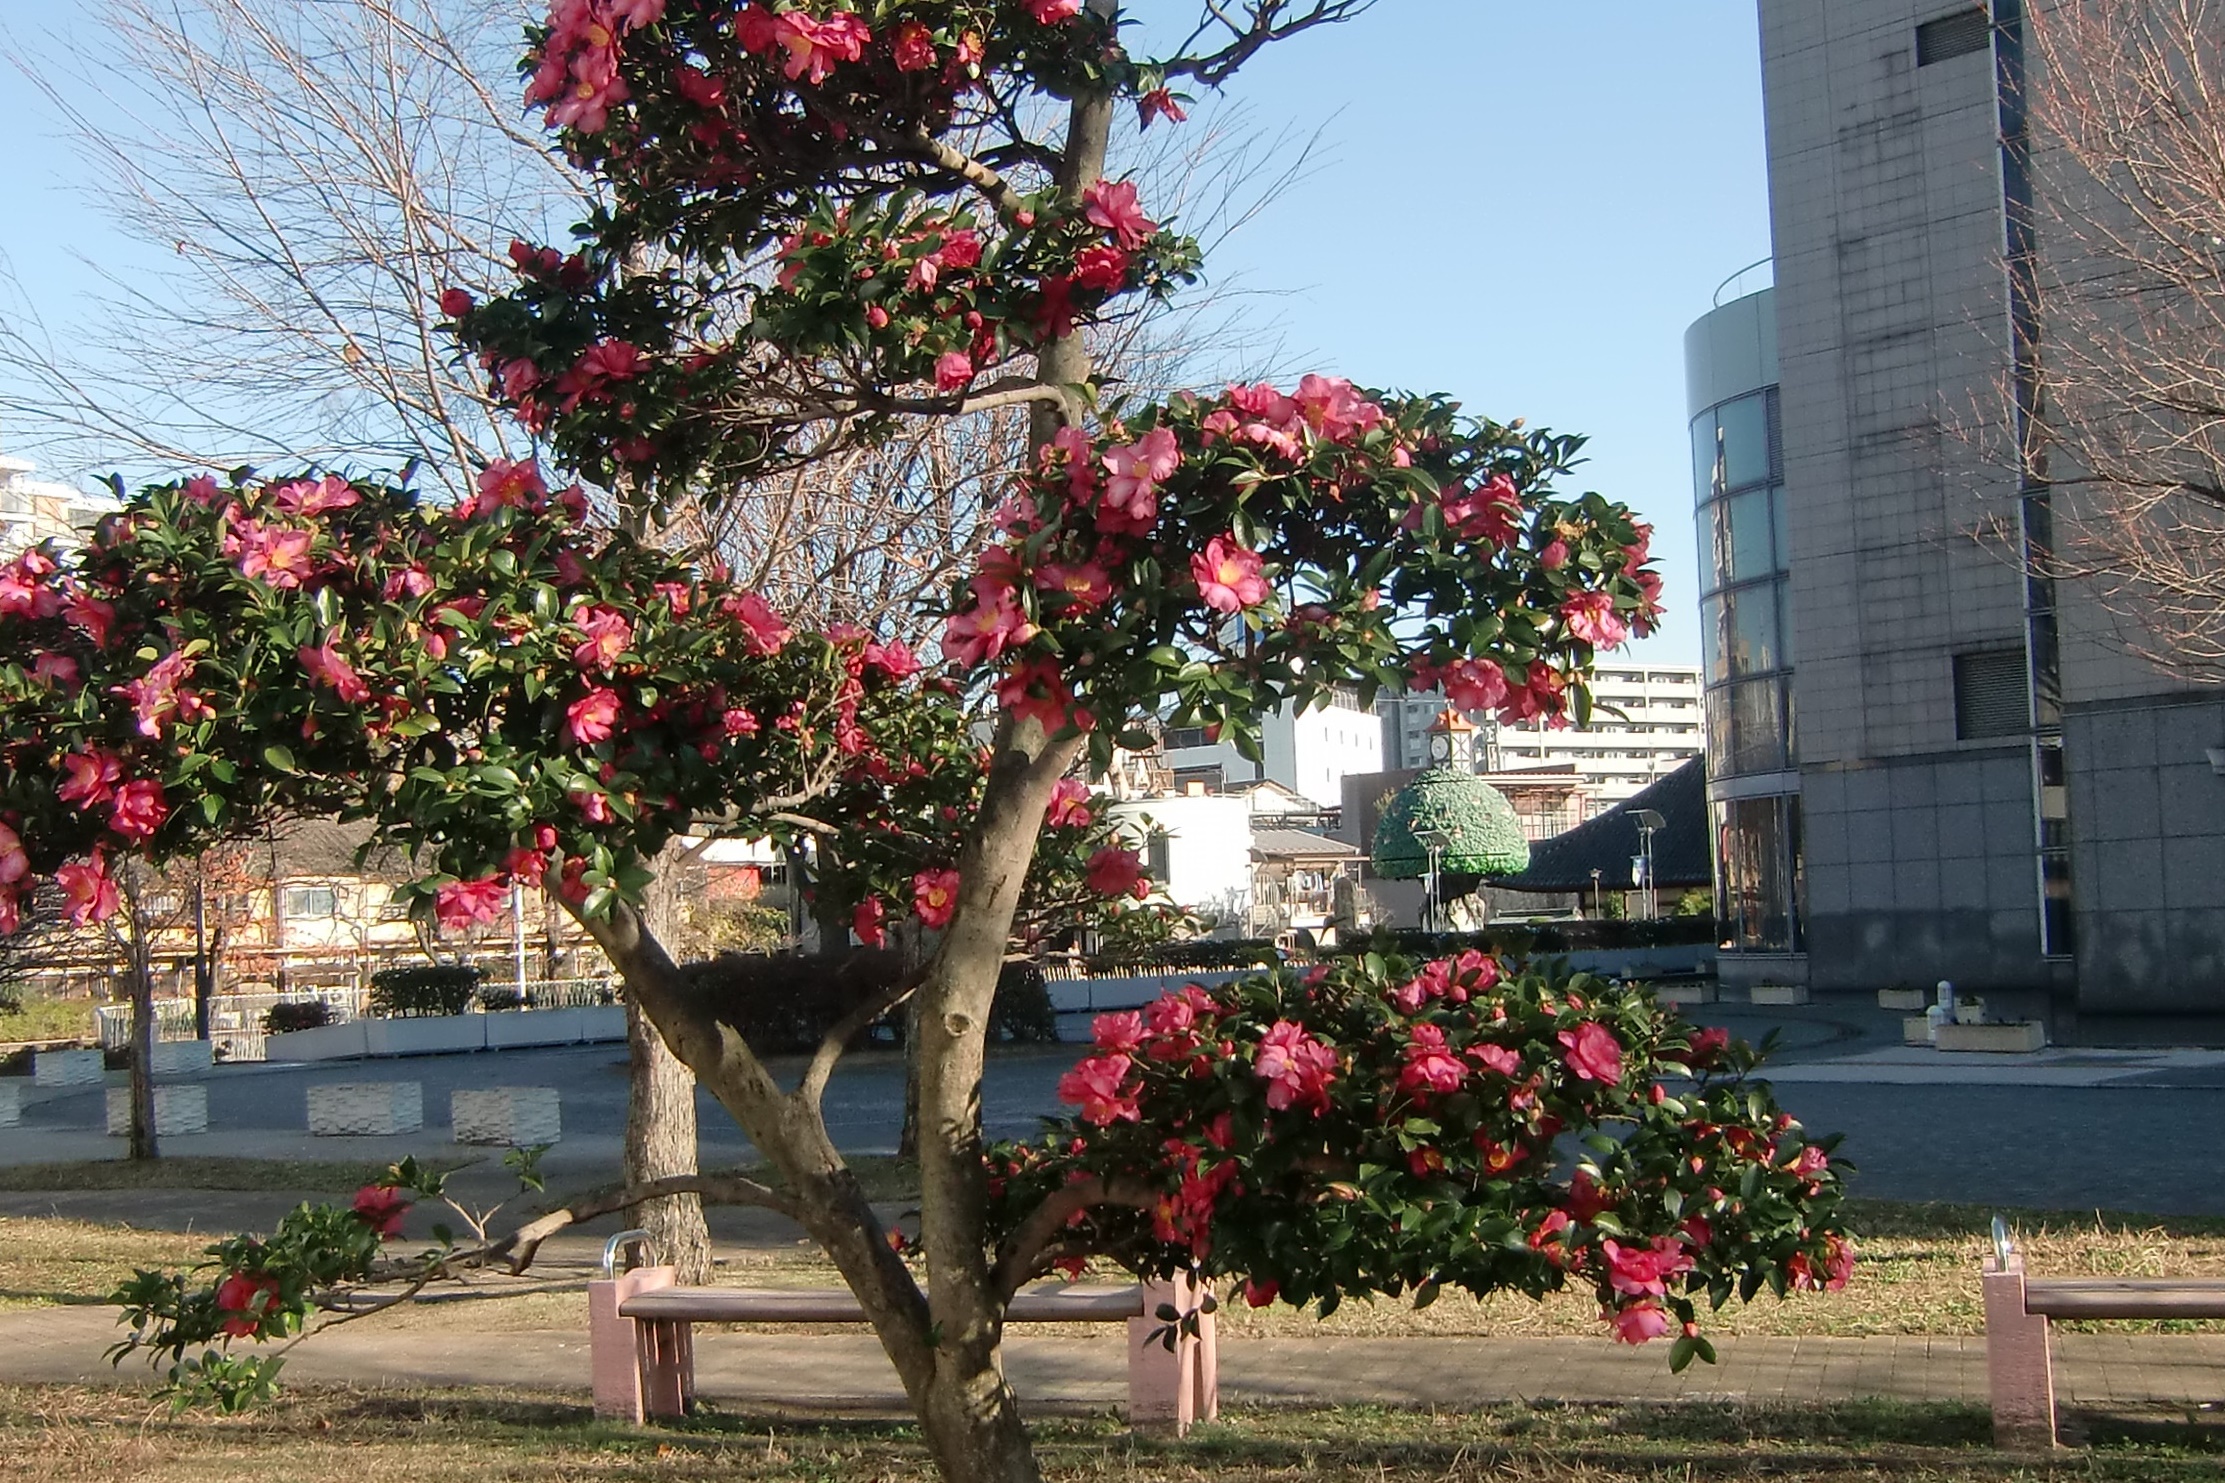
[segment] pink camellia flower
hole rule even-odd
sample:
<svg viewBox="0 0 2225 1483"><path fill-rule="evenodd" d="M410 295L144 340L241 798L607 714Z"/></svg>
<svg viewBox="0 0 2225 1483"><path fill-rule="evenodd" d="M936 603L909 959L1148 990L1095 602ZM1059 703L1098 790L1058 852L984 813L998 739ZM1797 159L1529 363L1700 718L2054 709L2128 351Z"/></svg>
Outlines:
<svg viewBox="0 0 2225 1483"><path fill-rule="evenodd" d="M1138 99L1139 129L1148 129L1157 118L1164 117L1175 123L1185 122L1188 114L1166 87L1160 87L1145 93Z"/></svg>
<svg viewBox="0 0 2225 1483"><path fill-rule="evenodd" d="M1008 587L997 591L993 597L982 594L982 582L976 581L977 605L953 615L947 622L941 645L945 656L968 669L995 662L1008 648L1027 642L1038 631L1020 607L1016 593Z"/></svg>
<svg viewBox="0 0 2225 1483"><path fill-rule="evenodd" d="M1093 814L1089 804L1093 796L1087 784L1076 778L1061 778L1054 787L1046 815L1046 822L1052 827L1085 827L1092 822Z"/></svg>
<svg viewBox="0 0 2225 1483"><path fill-rule="evenodd" d="M800 10L779 15L775 23L775 40L787 53L783 71L791 82L807 75L812 85L821 85L837 63L858 61L871 38L867 23L854 13L841 10L819 20Z"/></svg>
<svg viewBox="0 0 2225 1483"><path fill-rule="evenodd" d="M1144 1024L1142 1014L1132 1011L1096 1015L1092 1022L1092 1041L1099 1050L1130 1055L1140 1049L1144 1036Z"/></svg>
<svg viewBox="0 0 2225 1483"><path fill-rule="evenodd" d="M869 897L854 909L850 928L864 946L872 948L884 948L886 941L886 906L879 898Z"/></svg>
<svg viewBox="0 0 2225 1483"><path fill-rule="evenodd" d="M1466 1055L1480 1068L1513 1079L1519 1075L1522 1065L1520 1054L1511 1048L1492 1044L1481 1044L1470 1047Z"/></svg>
<svg viewBox="0 0 2225 1483"><path fill-rule="evenodd" d="M1438 681L1452 706L1463 711L1493 710L1505 700L1509 687L1504 669L1493 660L1464 658L1452 662L1438 672Z"/></svg>
<svg viewBox="0 0 2225 1483"><path fill-rule="evenodd" d="M474 296L467 290L455 286L442 291L438 301L439 307L445 317L452 320L460 320L471 312L477 303Z"/></svg>
<svg viewBox="0 0 2225 1483"><path fill-rule="evenodd" d="M1721 1027L1708 1027L1694 1031L1690 1038L1689 1064L1694 1067L1704 1067L1713 1063L1728 1047L1730 1036L1728 1029Z"/></svg>
<svg viewBox="0 0 2225 1483"><path fill-rule="evenodd" d="M1379 425L1385 419L1381 408L1360 395L1349 380L1310 374L1303 378L1291 398L1303 422L1318 437L1327 442L1342 443Z"/></svg>
<svg viewBox="0 0 2225 1483"><path fill-rule="evenodd" d="M1549 571L1557 571L1565 567L1570 557L1570 550L1565 540L1556 538L1542 549L1538 557L1539 565Z"/></svg>
<svg viewBox="0 0 2225 1483"><path fill-rule="evenodd" d="M754 592L724 599L722 609L742 626L744 644L753 655L766 656L779 652L793 636L793 629L771 605Z"/></svg>
<svg viewBox="0 0 2225 1483"><path fill-rule="evenodd" d="M1621 645L1629 636L1628 624L1616 613L1613 596L1603 592L1585 592L1572 595L1562 603L1559 611L1570 634L1596 648L1611 649Z"/></svg>
<svg viewBox="0 0 2225 1483"><path fill-rule="evenodd" d="M272 587L284 590L298 589L314 569L311 554L312 535L310 531L266 526L250 520L242 522L225 542L227 548L236 545L236 563L243 576L260 579Z"/></svg>
<svg viewBox="0 0 2225 1483"><path fill-rule="evenodd" d="M1086 1058L1062 1077L1056 1090L1061 1101L1078 1106L1082 1120L1100 1127L1121 1121L1132 1122L1140 1119L1139 1082L1130 1082L1129 1075L1133 1062L1126 1054L1111 1054Z"/></svg>
<svg viewBox="0 0 2225 1483"><path fill-rule="evenodd" d="M436 916L443 929L462 931L497 920L509 905L510 884L500 876L489 876L475 880L450 882L439 887L436 893Z"/></svg>
<svg viewBox="0 0 2225 1483"><path fill-rule="evenodd" d="M378 1233L382 1239L390 1239L400 1234L403 1222L411 1203L405 1191L384 1185L370 1184L360 1188L354 1197L351 1207L353 1213Z"/></svg>
<svg viewBox="0 0 2225 1483"><path fill-rule="evenodd" d="M1136 184L1131 181L1099 180L1084 191L1085 217L1090 223L1111 235L1116 245L1132 252L1145 245L1157 228L1157 224L1144 215L1140 207Z"/></svg>
<svg viewBox="0 0 2225 1483"><path fill-rule="evenodd" d="M117 834L135 842L149 839L171 812L160 783L150 779L137 779L117 788L111 805L110 826Z"/></svg>
<svg viewBox="0 0 2225 1483"><path fill-rule="evenodd" d="M1112 598L1113 589L1109 573L1096 561L1073 564L1049 563L1040 568L1035 579L1038 588L1055 594L1066 601L1068 612L1086 612L1101 606Z"/></svg>
<svg viewBox="0 0 2225 1483"><path fill-rule="evenodd" d="M58 686L66 690L73 690L81 683L82 675L78 662L72 656L51 652L41 652L35 659L32 668L32 678L41 685L50 688Z"/></svg>
<svg viewBox="0 0 2225 1483"><path fill-rule="evenodd" d="M337 509L353 507L361 503L360 495L345 479L329 474L318 480L305 479L291 481L273 488L271 495L274 506L282 512L298 516L315 516Z"/></svg>
<svg viewBox="0 0 2225 1483"><path fill-rule="evenodd" d="M935 367L935 381L938 391L949 392L962 389L974 379L975 367L971 357L964 351L954 350L945 353L937 359Z"/></svg>
<svg viewBox="0 0 2225 1483"><path fill-rule="evenodd" d="M528 460L514 461L497 459L491 462L477 476L475 497L459 512L467 518L484 516L504 508L534 508L546 499L546 484L536 465Z"/></svg>
<svg viewBox="0 0 2225 1483"><path fill-rule="evenodd" d="M1144 1008L1145 1026L1153 1036L1173 1040L1186 1040L1195 1034L1199 1017L1213 1012L1215 1002L1199 984L1188 984L1178 992L1163 995ZM1180 1054L1189 1053L1186 1044Z"/></svg>
<svg viewBox="0 0 2225 1483"><path fill-rule="evenodd" d="M912 878L914 913L923 926L931 930L938 930L948 925L955 915L958 903L960 876L956 869L942 868L921 871Z"/></svg>
<svg viewBox="0 0 2225 1483"><path fill-rule="evenodd" d="M1157 517L1157 486L1180 467L1181 453L1173 431L1164 427L1153 429L1136 443L1107 448L1102 459L1109 476L1105 482L1098 525L1111 534L1137 534L1148 530Z"/></svg>
<svg viewBox="0 0 2225 1483"><path fill-rule="evenodd" d="M1667 1281L1690 1270L1693 1264L1690 1254L1676 1237L1660 1237L1649 1247L1630 1247L1609 1239L1601 1247L1607 1263L1607 1274L1614 1291L1628 1297L1665 1297Z"/></svg>
<svg viewBox="0 0 2225 1483"><path fill-rule="evenodd" d="M118 886L108 872L104 856L95 854L89 862L65 864L56 872L55 881L64 893L69 925L76 927L108 920L119 908Z"/></svg>
<svg viewBox="0 0 2225 1483"><path fill-rule="evenodd" d="M1081 11L1081 0L1027 0L1032 15L1038 23L1047 26L1061 23L1071 19Z"/></svg>
<svg viewBox="0 0 2225 1483"><path fill-rule="evenodd" d="M931 70L938 62L931 31L917 20L908 20L898 25L891 38L893 59L899 71L912 72Z"/></svg>
<svg viewBox="0 0 2225 1483"><path fill-rule="evenodd" d="M1615 1342L1636 1346L1667 1334L1670 1327L1666 1314L1652 1301L1643 1301L1616 1309L1603 1309L1600 1317L1611 1325Z"/></svg>
<svg viewBox="0 0 2225 1483"><path fill-rule="evenodd" d="M620 701L617 693L605 687L598 687L566 708L567 731L574 744L583 746L596 744L613 736L620 713Z"/></svg>
<svg viewBox="0 0 2225 1483"><path fill-rule="evenodd" d="M88 753L72 752L61 759L65 778L56 789L56 798L88 809L107 802L114 796L115 788L122 776L122 763L115 755L104 750L98 750Z"/></svg>
<svg viewBox="0 0 2225 1483"><path fill-rule="evenodd" d="M1143 869L1140 855L1133 849L1108 846L1094 851L1086 864L1086 883L1092 892L1107 898L1127 895L1141 901L1149 895L1150 881Z"/></svg>
<svg viewBox="0 0 2225 1483"><path fill-rule="evenodd" d="M334 636L328 635L320 647L302 645L297 650L297 658L314 683L331 687L343 702L358 706L370 700L372 692L352 666L338 651Z"/></svg>
<svg viewBox="0 0 2225 1483"><path fill-rule="evenodd" d="M1233 535L1211 537L1204 551L1191 557L1191 570L1202 600L1213 611L1234 614L1266 602L1270 591L1264 579L1261 555L1238 544Z"/></svg>
<svg viewBox="0 0 2225 1483"><path fill-rule="evenodd" d="M578 611L575 620L583 636L582 642L575 646L572 653L573 663L583 671L610 672L634 639L634 629L624 615L607 607L587 606Z"/></svg>
<svg viewBox="0 0 2225 1483"><path fill-rule="evenodd" d="M212 476L204 474L194 476L186 480L180 490L186 499L205 508L214 506L222 492L221 487Z"/></svg>
<svg viewBox="0 0 2225 1483"><path fill-rule="evenodd" d="M554 389L561 399L560 410L571 413L583 402L598 402L611 400L610 388L633 379L640 374L644 358L638 346L619 340L603 340L591 345L556 381Z"/></svg>
<svg viewBox="0 0 2225 1483"><path fill-rule="evenodd" d="M59 570L56 563L41 549L34 547L0 570L0 617L49 618L61 609L63 598L52 579Z"/></svg>
<svg viewBox="0 0 2225 1483"><path fill-rule="evenodd" d="M14 935L21 928L21 900L12 888L0 887L0 936Z"/></svg>
<svg viewBox="0 0 2225 1483"><path fill-rule="evenodd" d="M17 831L4 823L0 823L0 885L13 887L29 875L30 865L28 854Z"/></svg>
<svg viewBox="0 0 2225 1483"><path fill-rule="evenodd" d="M1255 1308L1264 1308L1275 1302L1279 1295L1279 1284L1271 1279L1246 1279L1243 1286L1243 1296L1248 1306Z"/></svg>
<svg viewBox="0 0 2225 1483"><path fill-rule="evenodd" d="M1559 1032L1557 1038L1565 1049L1565 1061L1578 1078L1610 1085L1620 1082L1622 1074L1622 1048L1611 1032L1596 1022L1587 1021L1570 1030Z"/></svg>
<svg viewBox="0 0 2225 1483"><path fill-rule="evenodd" d="M1279 1111L1298 1105L1310 1105L1317 1116L1327 1108L1327 1089L1334 1080L1338 1064L1336 1054L1294 1022L1279 1019L1263 1036L1253 1065L1254 1075L1269 1083L1266 1099L1270 1108Z"/></svg>
<svg viewBox="0 0 2225 1483"><path fill-rule="evenodd" d="M1070 725L1087 730L1093 722L1087 710L1080 708L1056 661L1045 656L1026 660L997 682L994 693L1001 708L1022 719L1033 718L1048 732L1057 733Z"/></svg>
<svg viewBox="0 0 2225 1483"><path fill-rule="evenodd" d="M1435 1024L1415 1025L1410 1042L1403 1052L1404 1060L1398 1082L1399 1089L1410 1094L1428 1093L1443 1094L1457 1091L1466 1080L1469 1069L1448 1049L1443 1030Z"/></svg>
<svg viewBox="0 0 2225 1483"><path fill-rule="evenodd" d="M226 1315L221 1324L222 1333L230 1337L252 1337L259 1332L266 1317L280 1297L281 1285L275 1277L233 1273L217 1287L214 1297L217 1308Z"/></svg>
<svg viewBox="0 0 2225 1483"><path fill-rule="evenodd" d="M1100 244L1084 249L1076 258L1073 281L1077 286L1109 293L1119 290L1126 284L1130 267L1130 256L1116 247Z"/></svg>
<svg viewBox="0 0 2225 1483"><path fill-rule="evenodd" d="M86 634L96 647L106 648L115 617L115 609L112 603L80 593L72 596L64 605L63 616L71 626Z"/></svg>
<svg viewBox="0 0 2225 1483"><path fill-rule="evenodd" d="M1804 1146L1798 1155L1784 1166L1784 1172L1804 1180L1813 1180L1829 1167L1829 1159L1824 1149L1815 1145Z"/></svg>

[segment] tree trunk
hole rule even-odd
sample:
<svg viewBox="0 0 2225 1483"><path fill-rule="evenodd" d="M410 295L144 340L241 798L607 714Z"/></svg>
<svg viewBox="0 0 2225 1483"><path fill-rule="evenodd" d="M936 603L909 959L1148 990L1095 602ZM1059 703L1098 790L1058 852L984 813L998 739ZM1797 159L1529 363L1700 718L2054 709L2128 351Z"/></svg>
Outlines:
<svg viewBox="0 0 2225 1483"><path fill-rule="evenodd" d="M149 954L141 935L135 929L134 938L126 947L131 1002L130 1103L129 1157L133 1160L154 1160L160 1156L154 1104L152 1059L157 1030Z"/></svg>
<svg viewBox="0 0 2225 1483"><path fill-rule="evenodd" d="M628 1184L698 1172L698 1134L694 1074L671 1052L652 1023L629 998L627 1009L630 1081L623 1171ZM680 1283L696 1286L709 1281L712 1270L711 1246L701 1202L694 1194L647 1202L636 1212L639 1225L649 1231L659 1262L676 1266Z"/></svg>

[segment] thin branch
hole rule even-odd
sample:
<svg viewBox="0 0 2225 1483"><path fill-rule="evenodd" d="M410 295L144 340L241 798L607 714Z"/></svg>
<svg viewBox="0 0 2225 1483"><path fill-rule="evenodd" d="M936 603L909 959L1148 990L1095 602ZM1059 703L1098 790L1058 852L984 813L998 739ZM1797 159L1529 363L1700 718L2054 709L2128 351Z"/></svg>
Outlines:
<svg viewBox="0 0 2225 1483"><path fill-rule="evenodd" d="M1030 1213L1005 1244L991 1273L992 1281L1001 1301L1008 1303L1019 1290L1048 1270L1061 1237L1073 1217L1107 1205L1149 1211L1159 1199L1158 1192L1136 1180L1089 1178L1061 1188Z"/></svg>

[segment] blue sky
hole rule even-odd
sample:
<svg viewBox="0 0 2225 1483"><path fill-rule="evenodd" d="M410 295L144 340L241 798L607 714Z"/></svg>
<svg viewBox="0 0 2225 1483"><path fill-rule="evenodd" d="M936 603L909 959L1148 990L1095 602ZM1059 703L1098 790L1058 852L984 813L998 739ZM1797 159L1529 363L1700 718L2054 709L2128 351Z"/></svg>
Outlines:
<svg viewBox="0 0 2225 1483"><path fill-rule="evenodd" d="M1680 338L1724 277L1769 251L1754 0L1611 0L1580 6L1513 0L1384 0L1360 19L1268 49L1231 86L1260 132L1321 133L1313 171L1222 247L1210 269L1256 294L1245 314L1282 339L1286 363L1389 387L1450 392L1475 411L1592 436L1584 484L1635 506L1660 528L1655 547L1668 580L1669 623L1638 652L1660 662L1697 662L1698 641ZM16 148L0 152L0 198L10 202L0 252L48 323L64 323L97 264L117 262L129 250L70 188L73 159L43 98L12 68L0 69L0 115L15 121ZM30 24L59 27L71 47L92 52L100 42L66 13ZM1146 22L1195 13L1195 0L1136 0ZM29 0L0 0L0 19L30 21Z"/></svg>

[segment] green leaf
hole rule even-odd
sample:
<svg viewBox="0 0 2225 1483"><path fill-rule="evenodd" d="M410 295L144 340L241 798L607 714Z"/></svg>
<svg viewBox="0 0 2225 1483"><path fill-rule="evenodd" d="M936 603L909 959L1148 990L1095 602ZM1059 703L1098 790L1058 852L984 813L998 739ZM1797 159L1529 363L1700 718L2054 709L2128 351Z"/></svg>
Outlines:
<svg viewBox="0 0 2225 1483"><path fill-rule="evenodd" d="M295 759L289 748L279 744L272 744L265 747L262 754L266 763L275 770L287 774L295 774L298 770Z"/></svg>

